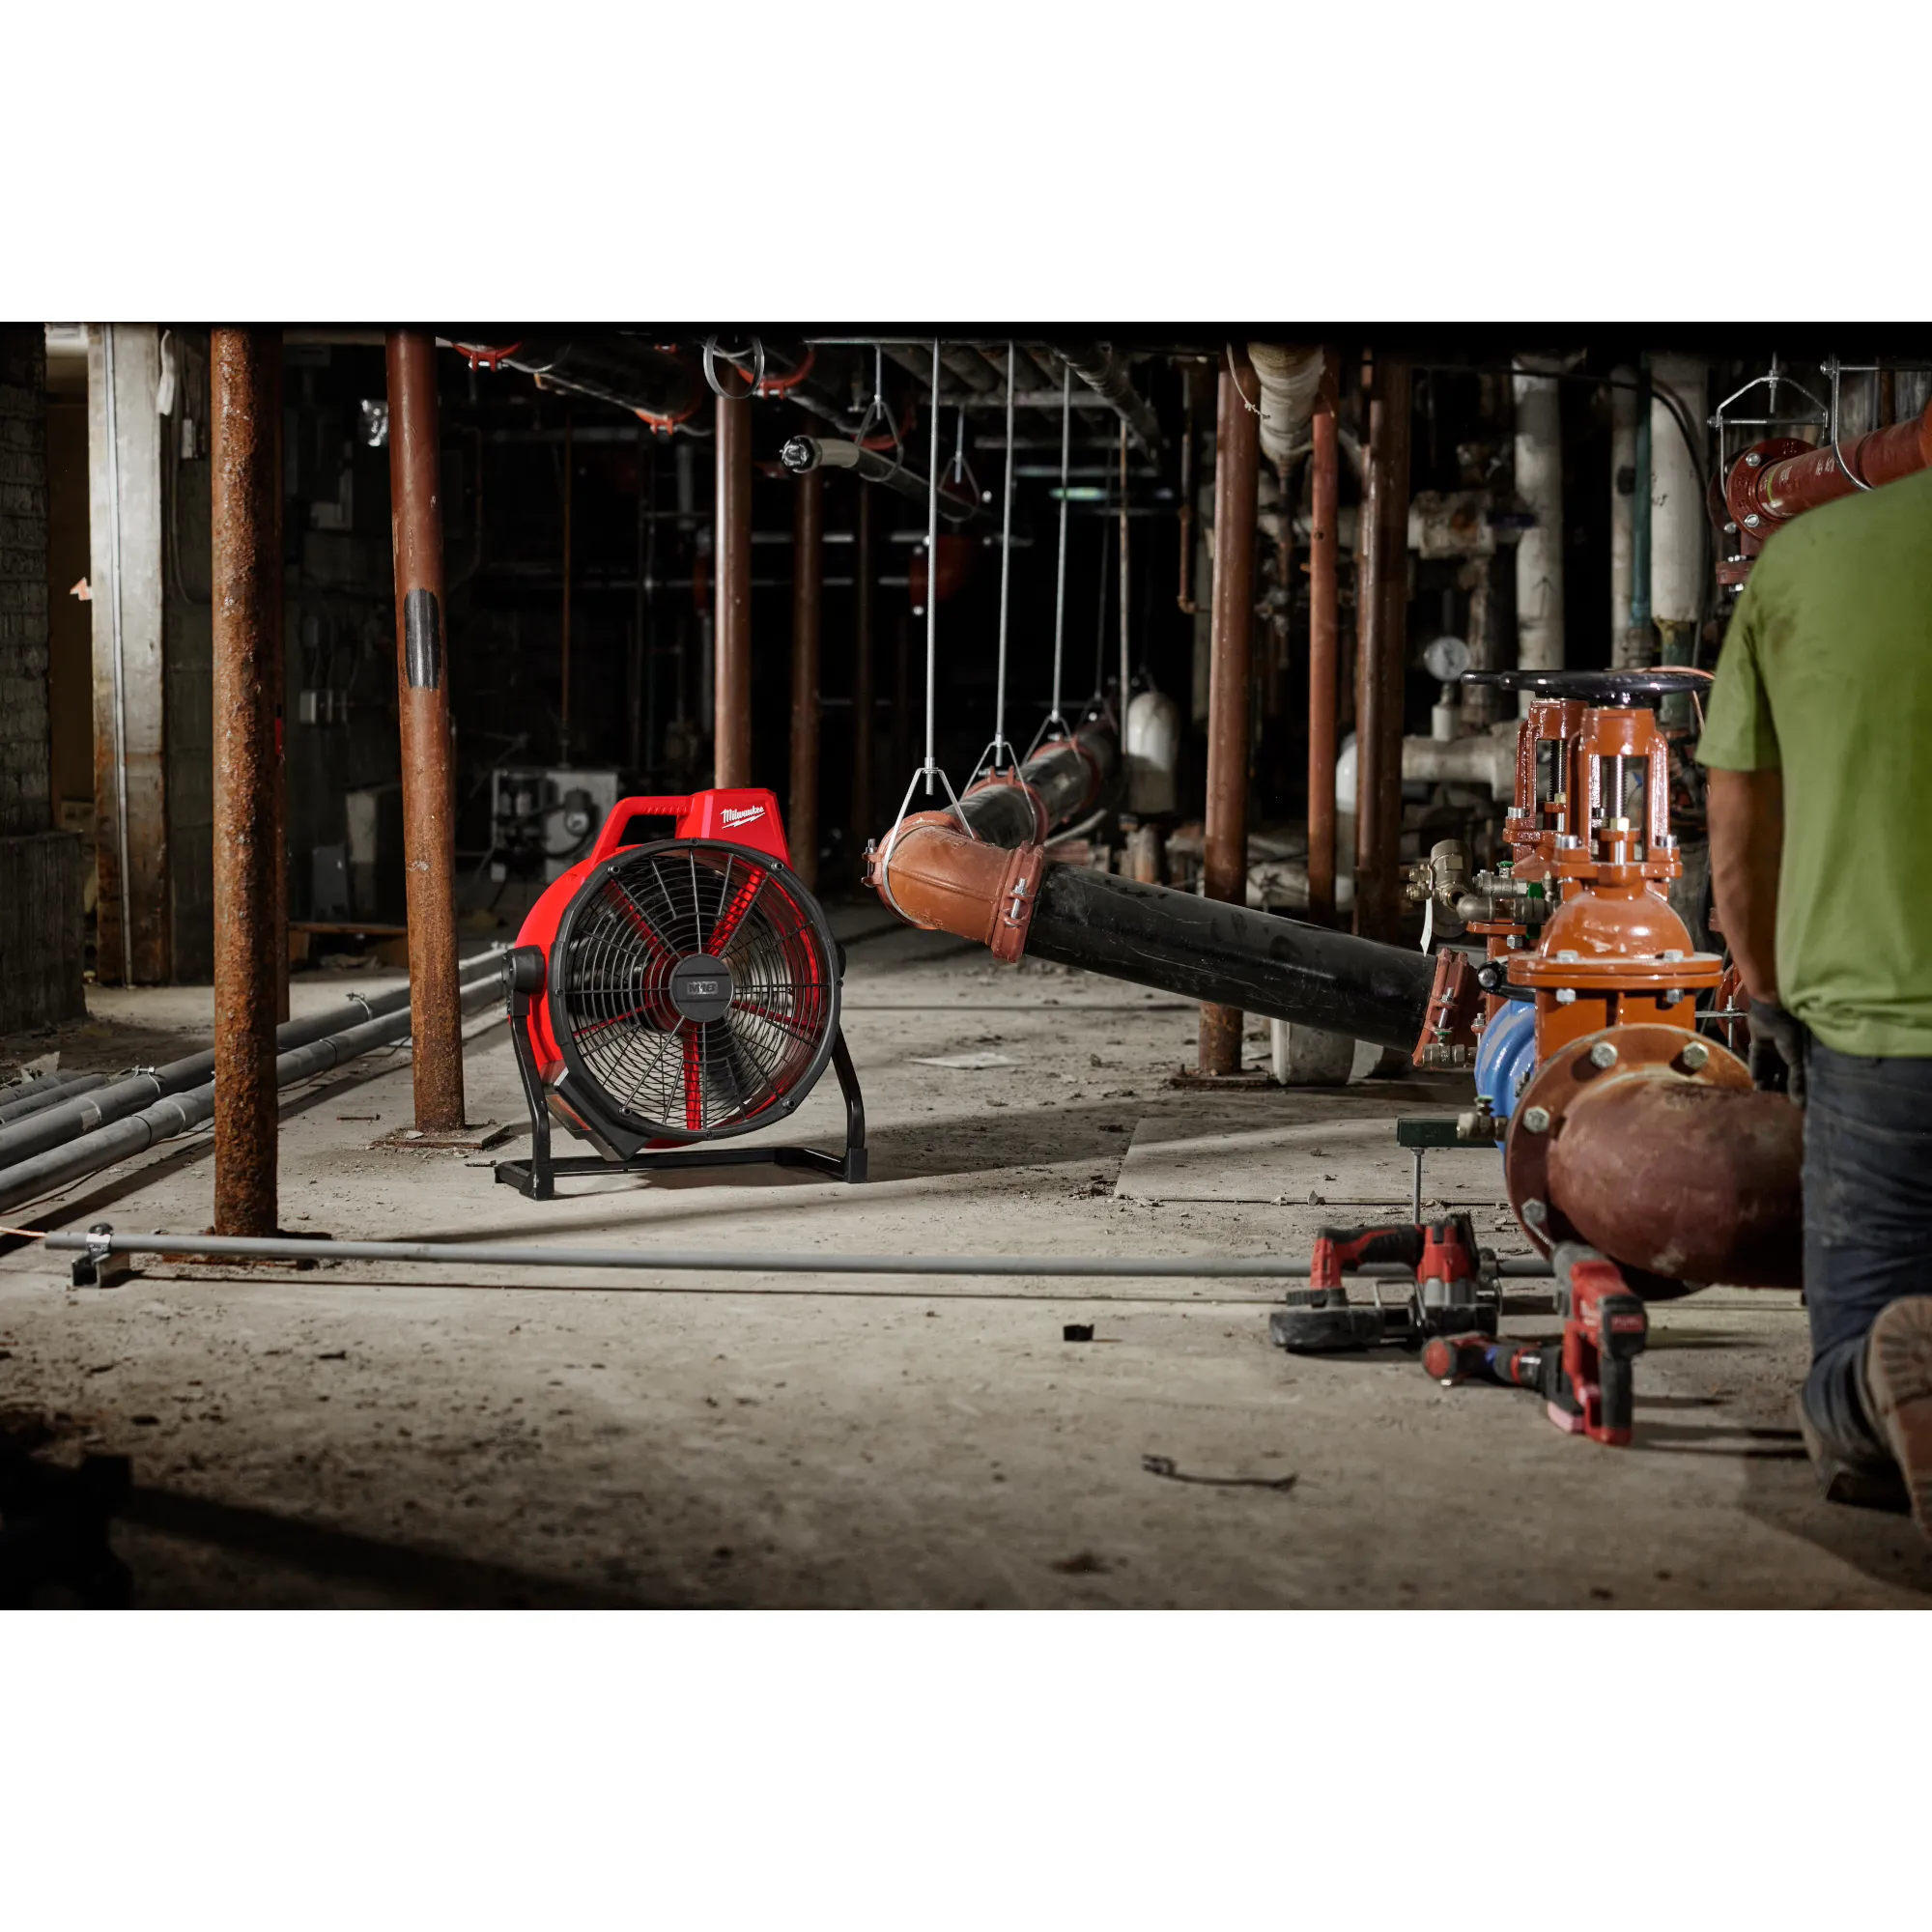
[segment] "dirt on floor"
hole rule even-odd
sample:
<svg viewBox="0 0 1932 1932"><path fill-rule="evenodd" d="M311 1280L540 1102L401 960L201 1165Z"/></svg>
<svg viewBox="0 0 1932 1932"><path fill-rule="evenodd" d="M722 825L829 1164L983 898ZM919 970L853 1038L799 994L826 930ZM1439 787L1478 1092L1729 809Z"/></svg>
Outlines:
<svg viewBox="0 0 1932 1932"><path fill-rule="evenodd" d="M1806 1350L1798 1297L1718 1290L1655 1308L1631 1449L1559 1435L1527 1393L1437 1386L1400 1350L1350 1359L1288 1358L1268 1341L1268 1280L1061 1281L1020 1271L980 1277L150 1264L117 1288L71 1288L64 1258L21 1240L0 1245L0 1410L43 1459L127 1454L134 1487L112 1534L141 1605L1921 1605L1932 1600L1932 1553L1904 1518L1828 1506L1816 1497L1790 1411ZM1331 1094L1192 1093L1168 1079L1194 1052L1195 1009L1182 1002L1057 968L998 969L976 948L881 925L875 905L839 911L851 953L844 1024L865 1088L873 1177L860 1187L775 1167L573 1181L549 1205L494 1183L492 1162L528 1149L516 1072L500 1017L473 1021L466 1065L470 1118L519 1123L516 1137L489 1153L376 1151L370 1144L412 1118L409 1052L373 1057L284 1096L280 1216L286 1229L349 1236L803 1253L1251 1256L1304 1253L1324 1219L1406 1218L1406 1179L1366 1122L1459 1105L1466 1082L1372 1082ZM212 1143L197 1134L7 1218L27 1225L197 1233L211 1217ZM96 992L89 1027L62 1034L63 1065L115 1066L180 1055L207 1042L208 989ZM1501 1249L1525 1246L1476 1168L1428 1174ZM836 1146L842 1117L831 1075L777 1137ZM1557 1332L1547 1286L1511 1282L1504 1328L1529 1338ZM298 979L297 1013L343 999L345 975Z"/></svg>

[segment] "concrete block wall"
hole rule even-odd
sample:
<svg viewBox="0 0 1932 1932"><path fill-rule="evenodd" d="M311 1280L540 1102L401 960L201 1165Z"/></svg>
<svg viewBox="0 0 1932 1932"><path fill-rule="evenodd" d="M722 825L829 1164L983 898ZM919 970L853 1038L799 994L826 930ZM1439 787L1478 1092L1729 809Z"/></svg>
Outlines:
<svg viewBox="0 0 1932 1932"><path fill-rule="evenodd" d="M44 336L38 325L0 327L0 1034L83 1014L80 839L53 829L48 696L47 504L44 432Z"/></svg>

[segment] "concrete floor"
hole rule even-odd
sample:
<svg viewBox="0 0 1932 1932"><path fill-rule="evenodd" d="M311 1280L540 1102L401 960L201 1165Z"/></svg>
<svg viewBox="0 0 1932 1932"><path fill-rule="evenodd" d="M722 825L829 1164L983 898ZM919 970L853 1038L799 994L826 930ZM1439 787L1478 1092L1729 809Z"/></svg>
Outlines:
<svg viewBox="0 0 1932 1932"><path fill-rule="evenodd" d="M0 1244L0 1406L12 1431L67 1457L99 1447L133 1457L137 1500L116 1536L143 1605L1921 1605L1932 1600L1932 1554L1902 1518L1832 1508L1816 1499L1789 1412L1806 1349L1796 1296L1716 1291L1654 1310L1634 1448L1612 1451L1557 1435L1521 1392L1436 1387L1410 1358L1291 1360L1267 1342L1268 1284L552 1273L156 1265L113 1291L71 1291L56 1259L31 1244ZM876 905L838 913L852 947L845 1026L866 1087L875 1179L859 1189L774 1170L656 1183L599 1179L548 1206L493 1185L488 1157L371 1151L369 1141L411 1118L408 1052L371 1059L287 1096L281 1132L283 1225L348 1236L905 1252L1299 1253L1345 1200L1406 1205L1373 1120L1458 1103L1464 1083L1373 1085L1327 1095L1174 1092L1166 1076L1193 1054L1194 1009L1108 980L1030 966L1015 975L952 940L882 927ZM164 1148L31 1212L31 1225L199 1231L210 1218L212 1147L205 1135ZM205 1043L210 993L92 991L93 1021L63 1036L63 1065L123 1066ZM517 1122L522 1106L502 1021L475 1022L467 1064L470 1118ZM296 981L298 1013L392 980L318 973ZM1508 1333L1553 1334L1547 1293L1523 1281L1508 1305ZM788 1136L833 1142L840 1115L829 1074ZM1430 1180L1463 1203L1485 1195L1473 1153ZM1151 1454L1196 1477L1294 1479L1289 1489L1165 1479L1142 1468ZM1004 1053L1012 1065L934 1068L919 1058ZM1509 1216L1477 1207L1478 1227L1521 1249ZM1094 1323L1092 1344L1062 1341L1068 1321Z"/></svg>

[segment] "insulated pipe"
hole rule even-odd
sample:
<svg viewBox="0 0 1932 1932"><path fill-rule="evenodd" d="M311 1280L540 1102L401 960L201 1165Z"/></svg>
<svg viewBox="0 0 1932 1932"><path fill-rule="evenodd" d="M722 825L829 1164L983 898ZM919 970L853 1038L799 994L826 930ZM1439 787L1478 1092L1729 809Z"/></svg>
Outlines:
<svg viewBox="0 0 1932 1932"><path fill-rule="evenodd" d="M1853 475L1874 489L1932 466L1932 407L1923 414L1842 443L1843 467L1828 442L1809 452L1767 465L1755 472L1740 459L1743 504L1748 514L1757 514L1763 522L1753 529L1781 524L1811 508L1860 492Z"/></svg>
<svg viewBox="0 0 1932 1932"><path fill-rule="evenodd" d="M213 1261L223 1257L455 1264L460 1266L567 1267L672 1272L691 1271L1068 1278L1293 1279L1310 1274L1312 1256L1139 1256L1111 1258L1057 1255L826 1255L802 1252L568 1247L487 1242L345 1241L330 1239L226 1239L206 1236L55 1232L44 1236L49 1252L144 1255ZM1497 1271L1508 1278L1543 1278L1552 1271L1547 1259L1536 1255L1501 1257ZM1414 1271L1398 1264L1371 1264L1345 1272L1366 1278L1411 1277Z"/></svg>
<svg viewBox="0 0 1932 1932"><path fill-rule="evenodd" d="M752 474L749 396L718 397L716 405L714 785L720 789L743 787L752 783L751 554Z"/></svg>
<svg viewBox="0 0 1932 1932"><path fill-rule="evenodd" d="M813 471L797 479L795 512L789 806L785 821L794 870L809 889L816 886L820 741L821 607L823 573L823 471Z"/></svg>
<svg viewBox="0 0 1932 1932"><path fill-rule="evenodd" d="M1665 401L1652 401L1652 494L1650 615L1659 632L1662 663L1687 663L1708 590L1705 546L1709 524L1706 482ZM1673 393L1695 432L1702 459L1708 411L1708 362L1695 355L1657 355L1652 363L1653 387Z"/></svg>
<svg viewBox="0 0 1932 1932"><path fill-rule="evenodd" d="M1516 491L1534 523L1522 532L1517 548L1518 667L1526 669L1556 669L1564 665L1564 553L1560 392L1549 358L1519 356L1514 363L1513 391L1515 410L1514 464ZM1526 710L1529 696L1523 693L1520 703Z"/></svg>
<svg viewBox="0 0 1932 1932"><path fill-rule="evenodd" d="M1356 930L1365 937L1387 941L1398 935L1401 913L1401 781L1406 615L1411 376L1407 362L1385 354L1377 359L1358 552L1358 611L1356 821L1354 897Z"/></svg>
<svg viewBox="0 0 1932 1932"><path fill-rule="evenodd" d="M1401 772L1404 781L1439 782L1487 787L1492 799L1506 802L1514 798L1517 784L1518 734L1490 732L1448 740L1408 735L1402 740Z"/></svg>
<svg viewBox="0 0 1932 1932"><path fill-rule="evenodd" d="M929 497L928 481L884 455L848 440L801 436L790 439L781 449L781 460L785 469L799 476L822 468L853 470L865 481L879 483L925 508ZM952 491L942 479L937 500L941 515L953 524L994 521L984 506Z"/></svg>
<svg viewBox="0 0 1932 1932"><path fill-rule="evenodd" d="M1548 1202L1584 1239L1617 1262L1676 1281L1747 1287L1797 1287L1803 1280L1804 1237L1802 1173L1804 1116L1785 1096L1633 1075L1596 1079L1569 1101L1548 1154Z"/></svg>
<svg viewBox="0 0 1932 1932"><path fill-rule="evenodd" d="M1054 343L1053 348L1091 388L1112 406L1127 427L1134 440L1147 454L1157 457L1162 443L1156 414L1136 390L1124 364L1108 346L1093 342Z"/></svg>
<svg viewBox="0 0 1932 1932"><path fill-rule="evenodd" d="M1259 391L1259 436L1262 455L1279 469L1286 465L1301 444L1323 382L1324 355L1321 348L1305 348L1255 342L1247 346Z"/></svg>
<svg viewBox="0 0 1932 1932"><path fill-rule="evenodd" d="M18 1119L0 1130L0 1167L86 1134L167 1095L206 1083L215 1071L215 1055L211 1049L102 1086L81 1097L46 1108L30 1120ZM275 1051L281 1054L346 1029L339 1010L283 1024L275 1034ZM374 997L351 994L348 1003L360 1007L366 1019L374 1019L410 1007L410 989L407 985ZM467 978L500 957L500 948L464 962L461 970Z"/></svg>
<svg viewBox="0 0 1932 1932"><path fill-rule="evenodd" d="M422 330L393 330L386 341L404 845L410 977L414 995L416 1051L412 1063L415 1125L426 1130L460 1130L465 1121L455 897L454 767L446 661L443 535L440 496L439 412L434 339Z"/></svg>
<svg viewBox="0 0 1932 1932"><path fill-rule="evenodd" d="M214 1113L216 1083L212 1080L158 1100L136 1113L0 1171L0 1212L74 1182L206 1122ZM274 1063L274 1086L282 1088L330 1069L377 1047L394 1043L411 1034L412 1015L407 1009L322 1037L279 1054ZM501 996L501 968L493 954L488 972L457 987L458 1013Z"/></svg>
<svg viewBox="0 0 1932 1932"><path fill-rule="evenodd" d="M1339 473L1333 373L1326 374L1311 422L1313 436L1309 555L1310 611L1309 731L1307 778L1309 846L1309 918L1316 923L1332 923L1335 912L1336 824L1335 788L1339 643L1339 603L1337 522Z"/></svg>
<svg viewBox="0 0 1932 1932"><path fill-rule="evenodd" d="M1648 660L1632 656L1632 593L1634 580L1635 500L1637 482L1637 444L1640 399L1634 371L1622 365L1613 371L1609 394L1611 413L1610 473L1610 661L1612 668L1639 668Z"/></svg>
<svg viewBox="0 0 1932 1932"><path fill-rule="evenodd" d="M211 331L211 435L213 813L214 1229L223 1235L264 1236L276 1231L278 1125L273 1072L279 976L277 957L286 958L284 913L278 901L281 772L275 730L283 594L281 528L281 339L279 329L217 327Z"/></svg>
<svg viewBox="0 0 1932 1932"><path fill-rule="evenodd" d="M1255 530L1259 481L1259 420L1243 397L1253 386L1253 370L1231 350L1218 381L1214 524L1203 892L1208 899L1245 904ZM1216 1003L1203 1009L1199 1026L1197 1069L1205 1076L1227 1076L1240 1069L1241 1009Z"/></svg>

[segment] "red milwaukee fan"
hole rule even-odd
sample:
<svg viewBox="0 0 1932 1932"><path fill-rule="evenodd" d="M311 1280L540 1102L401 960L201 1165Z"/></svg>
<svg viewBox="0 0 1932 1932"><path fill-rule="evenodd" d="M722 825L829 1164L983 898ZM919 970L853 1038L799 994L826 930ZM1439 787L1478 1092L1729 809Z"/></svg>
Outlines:
<svg viewBox="0 0 1932 1932"><path fill-rule="evenodd" d="M793 871L775 796L762 789L623 799L611 812L588 857L554 882L531 910L504 967L513 1039L533 1127L530 1158L498 1163L496 1179L537 1200L553 1198L554 1176L765 1161L812 1167L854 1182L865 1179L864 1111L855 1070L838 1024L842 958L822 910ZM791 1146L730 1148L708 1146L777 1123L803 1102L830 1061L846 1101L846 1144L842 1154ZM596 1157L554 1159L549 1149L552 1119L599 1150Z"/></svg>

